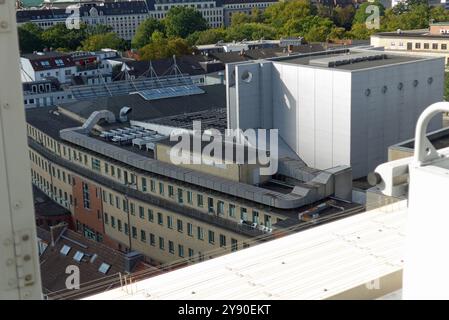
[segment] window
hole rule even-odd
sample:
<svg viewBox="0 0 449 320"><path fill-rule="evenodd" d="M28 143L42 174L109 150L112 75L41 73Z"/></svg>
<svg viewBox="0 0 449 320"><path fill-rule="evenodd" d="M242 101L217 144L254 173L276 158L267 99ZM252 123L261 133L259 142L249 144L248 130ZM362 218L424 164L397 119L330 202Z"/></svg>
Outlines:
<svg viewBox="0 0 449 320"><path fill-rule="evenodd" d="M167 227L170 229L174 228L173 227L173 220L172 216L167 216Z"/></svg>
<svg viewBox="0 0 449 320"><path fill-rule="evenodd" d="M197 196L197 203L198 207L203 207L203 195L199 194Z"/></svg>
<svg viewBox="0 0 449 320"><path fill-rule="evenodd" d="M86 209L90 209L90 195L89 191L88 184L87 184L83 182L82 184L83 198L83 207Z"/></svg>
<svg viewBox="0 0 449 320"><path fill-rule="evenodd" d="M189 257L190 258L192 258L194 255L194 250L190 248L188 249Z"/></svg>
<svg viewBox="0 0 449 320"><path fill-rule="evenodd" d="M129 233L129 226L126 222L124 225L124 230L126 235L130 234Z"/></svg>
<svg viewBox="0 0 449 320"><path fill-rule="evenodd" d="M145 214L144 209L142 206L139 206L139 216L142 220L143 219L145 218Z"/></svg>
<svg viewBox="0 0 449 320"><path fill-rule="evenodd" d="M143 230L141 230L141 239L139 239L143 242L146 242L146 232Z"/></svg>
<svg viewBox="0 0 449 320"><path fill-rule="evenodd" d="M120 204L119 197L117 196L115 197L116 203L116 208L120 209Z"/></svg>
<svg viewBox="0 0 449 320"><path fill-rule="evenodd" d="M187 223L187 228L188 234L189 236L193 236L193 225L191 223Z"/></svg>
<svg viewBox="0 0 449 320"><path fill-rule="evenodd" d="M115 176L115 167L111 165L111 175L114 176Z"/></svg>
<svg viewBox="0 0 449 320"><path fill-rule="evenodd" d="M432 49L437 50L438 48L438 43L433 43L432 45Z"/></svg>
<svg viewBox="0 0 449 320"><path fill-rule="evenodd" d="M154 221L154 217L153 212L151 209L148 209L148 219L151 223L152 222Z"/></svg>
<svg viewBox="0 0 449 320"><path fill-rule="evenodd" d="M146 178L142 177L141 179L142 187L142 191L145 192L147 191L147 183Z"/></svg>
<svg viewBox="0 0 449 320"><path fill-rule="evenodd" d="M213 213L214 211L214 203L213 198L209 197L208 198L208 211L209 213Z"/></svg>
<svg viewBox="0 0 449 320"><path fill-rule="evenodd" d="M101 164L100 160L93 158L91 158L91 162L92 168L93 170L100 171L101 169ZM88 158L85 158L85 162L87 162L86 159Z"/></svg>
<svg viewBox="0 0 449 320"><path fill-rule="evenodd" d="M264 221L264 225L269 228L271 228L271 216L269 215L265 215Z"/></svg>
<svg viewBox="0 0 449 320"><path fill-rule="evenodd" d="M180 245L179 243L178 248L178 253L179 257L184 257L184 249L183 245Z"/></svg>
<svg viewBox="0 0 449 320"><path fill-rule="evenodd" d="M121 169L119 168L117 168L117 177L120 181L121 177Z"/></svg>
<svg viewBox="0 0 449 320"><path fill-rule="evenodd" d="M424 49L429 49L429 43L424 43Z"/></svg>
<svg viewBox="0 0 449 320"><path fill-rule="evenodd" d="M130 213L133 215L135 215L135 205L132 201L130 204Z"/></svg>
<svg viewBox="0 0 449 320"><path fill-rule="evenodd" d="M210 244L214 244L215 241L214 236L214 232L210 230L208 232L208 239Z"/></svg>
<svg viewBox="0 0 449 320"><path fill-rule="evenodd" d="M226 247L226 236L221 234L220 235L220 247Z"/></svg>
<svg viewBox="0 0 449 320"><path fill-rule="evenodd" d="M158 217L158 223L159 225L163 225L163 217L162 213L159 212L157 213Z"/></svg>
<svg viewBox="0 0 449 320"><path fill-rule="evenodd" d="M441 50L447 50L447 44L441 44Z"/></svg>
<svg viewBox="0 0 449 320"><path fill-rule="evenodd" d="M183 190L180 188L178 188L178 203L182 204L183 202Z"/></svg>
<svg viewBox="0 0 449 320"><path fill-rule="evenodd" d="M169 253L174 254L174 245L173 241L169 241L168 244L169 242Z"/></svg>
<svg viewBox="0 0 449 320"><path fill-rule="evenodd" d="M162 250L164 250L164 238L160 237L159 238L159 248Z"/></svg>
<svg viewBox="0 0 449 320"><path fill-rule="evenodd" d="M193 204L193 196L191 191L187 191L187 201L189 204Z"/></svg>
<svg viewBox="0 0 449 320"><path fill-rule="evenodd" d="M150 244L151 246L155 246L155 235L151 233L150 234Z"/></svg>
<svg viewBox="0 0 449 320"><path fill-rule="evenodd" d="M111 216L111 227L114 228L115 228L116 224L115 221L115 217L113 216Z"/></svg>
<svg viewBox="0 0 449 320"><path fill-rule="evenodd" d="M170 185L168 185L168 193L169 197L174 197L174 187Z"/></svg>
<svg viewBox="0 0 449 320"><path fill-rule="evenodd" d="M237 251L238 249L238 241L235 239L231 238L231 251Z"/></svg>
<svg viewBox="0 0 449 320"><path fill-rule="evenodd" d="M240 211L241 211L240 214L240 219L244 221L247 221L247 209L242 207Z"/></svg>
<svg viewBox="0 0 449 320"><path fill-rule="evenodd" d="M235 212L235 205L233 204L229 204L229 216L234 218L236 217Z"/></svg>
<svg viewBox="0 0 449 320"><path fill-rule="evenodd" d="M155 182L155 181L151 179L150 182L150 188L151 192L155 192L156 191Z"/></svg>
<svg viewBox="0 0 449 320"><path fill-rule="evenodd" d="M109 270L111 266L110 265L106 263L102 263L99 268L98 270L100 273L107 274L107 273Z"/></svg>
<svg viewBox="0 0 449 320"><path fill-rule="evenodd" d="M220 215L224 215L224 202L222 201L217 201L217 214Z"/></svg>
<svg viewBox="0 0 449 320"><path fill-rule="evenodd" d="M164 184L161 182L159 182L159 191L160 195L164 195Z"/></svg>
<svg viewBox="0 0 449 320"><path fill-rule="evenodd" d="M253 211L253 217L252 222L258 224L259 224L259 212L254 210Z"/></svg>
<svg viewBox="0 0 449 320"><path fill-rule="evenodd" d="M420 49L421 48L421 44L419 43L415 43L415 49Z"/></svg>
<svg viewBox="0 0 449 320"><path fill-rule="evenodd" d="M198 226L197 229L197 236L199 240L204 240L204 235L203 228Z"/></svg>
<svg viewBox="0 0 449 320"><path fill-rule="evenodd" d="M109 172L109 167L108 163L105 163L104 165L105 173L108 174Z"/></svg>
<svg viewBox="0 0 449 320"><path fill-rule="evenodd" d="M127 213L128 213L129 209L128 211L128 203L127 199L124 199L122 200L123 204L123 211Z"/></svg>
<svg viewBox="0 0 449 320"><path fill-rule="evenodd" d="M122 221L119 219L117 219L117 227L118 231L122 232Z"/></svg>
<svg viewBox="0 0 449 320"><path fill-rule="evenodd" d="M137 231L136 227L132 226L132 236L133 238L137 238Z"/></svg>
<svg viewBox="0 0 449 320"><path fill-rule="evenodd" d="M109 223L108 214L106 213L104 213L104 220L105 224L108 224Z"/></svg>
<svg viewBox="0 0 449 320"><path fill-rule="evenodd" d="M177 231L179 232L183 232L183 221L179 219L177 219Z"/></svg>

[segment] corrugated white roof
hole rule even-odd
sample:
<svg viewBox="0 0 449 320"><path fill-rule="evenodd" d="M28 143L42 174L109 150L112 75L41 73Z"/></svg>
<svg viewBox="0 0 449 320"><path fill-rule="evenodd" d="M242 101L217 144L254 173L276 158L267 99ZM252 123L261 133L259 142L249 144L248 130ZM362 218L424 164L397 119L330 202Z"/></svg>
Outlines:
<svg viewBox="0 0 449 320"><path fill-rule="evenodd" d="M326 299L370 282L380 277L400 271L402 267L402 251L404 239L404 229L407 210L405 200L383 207L262 244L224 256L135 283L125 288L119 288L90 297L90 299L309 299Z"/></svg>

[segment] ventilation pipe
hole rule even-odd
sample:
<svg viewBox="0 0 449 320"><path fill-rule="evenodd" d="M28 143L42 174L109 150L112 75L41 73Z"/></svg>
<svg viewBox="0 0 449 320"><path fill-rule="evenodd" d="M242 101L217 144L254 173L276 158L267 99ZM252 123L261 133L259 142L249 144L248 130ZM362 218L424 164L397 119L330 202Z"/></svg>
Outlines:
<svg viewBox="0 0 449 320"><path fill-rule="evenodd" d="M132 110L132 108L126 106L122 108L121 109L119 115L119 121L122 122L127 122L128 120L128 116Z"/></svg>

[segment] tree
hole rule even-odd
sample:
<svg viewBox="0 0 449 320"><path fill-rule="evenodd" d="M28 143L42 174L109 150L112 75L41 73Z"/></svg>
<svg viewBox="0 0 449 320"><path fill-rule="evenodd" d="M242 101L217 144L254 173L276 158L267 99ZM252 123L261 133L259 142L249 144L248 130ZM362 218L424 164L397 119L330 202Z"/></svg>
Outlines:
<svg viewBox="0 0 449 320"><path fill-rule="evenodd" d="M306 17L311 15L313 10L308 0L296 0L292 1L285 1L279 2L268 7L264 12L265 20L268 23L278 30L285 29L285 25L289 22L291 23L295 21L300 20ZM284 33L288 33L288 30L284 30Z"/></svg>
<svg viewBox="0 0 449 320"><path fill-rule="evenodd" d="M168 37L176 37L185 38L196 31L202 31L208 28L206 20L202 16L200 12L190 7L172 7L168 12L164 22L166 29L166 33Z"/></svg>
<svg viewBox="0 0 449 320"><path fill-rule="evenodd" d="M132 48L141 48L149 43L150 43L152 34L157 31L164 33L165 32L165 28L164 24L160 21L153 18L149 18L140 24L136 31L136 33L132 41Z"/></svg>
<svg viewBox="0 0 449 320"><path fill-rule="evenodd" d="M64 23L58 23L49 28L42 33L42 39L45 45L49 48L65 48L69 50L77 50L81 45L83 40L85 40L88 34L87 31L87 25L83 23L80 25L80 29L68 29Z"/></svg>
<svg viewBox="0 0 449 320"><path fill-rule="evenodd" d="M354 16L353 23L354 24L365 24L368 20L368 18L374 13L370 10L370 6L374 6L378 7L380 16L384 16L385 8L379 0L375 0L372 2L366 2L362 3L356 11Z"/></svg>
<svg viewBox="0 0 449 320"><path fill-rule="evenodd" d="M152 60L165 58L170 57L174 55L183 55L191 53L191 49L185 39L177 38L173 38L167 39L160 31L155 31L152 36L151 42L139 50L140 58L142 60Z"/></svg>
<svg viewBox="0 0 449 320"><path fill-rule="evenodd" d="M351 38L352 39L364 40L369 39L371 35L375 33L378 30L373 29L369 29L367 28L365 23L355 23L349 32L347 32L347 37Z"/></svg>
<svg viewBox="0 0 449 320"><path fill-rule="evenodd" d="M436 7L432 7L430 10L430 20L434 22L444 22L449 21L449 10L447 10L443 7L442 6L438 6Z"/></svg>
<svg viewBox="0 0 449 320"><path fill-rule="evenodd" d="M110 26L101 24L98 24L94 25L90 25L88 26L86 31L88 35L93 35L104 34L108 33L113 32L113 28Z"/></svg>
<svg viewBox="0 0 449 320"><path fill-rule="evenodd" d="M34 23L26 23L23 25L18 27L18 32L20 49L22 53L30 53L36 51L41 51L45 46L41 38L42 34L42 29Z"/></svg>
<svg viewBox="0 0 449 320"><path fill-rule="evenodd" d="M250 16L245 13L241 12L237 12L233 14L231 20L231 26L237 26L241 24L248 23L251 21Z"/></svg>
<svg viewBox="0 0 449 320"><path fill-rule="evenodd" d="M110 33L92 35L82 42L83 46L83 50L90 51L96 51L100 50L104 48L109 48L119 50L124 50L126 47L126 41L121 38L115 33L109 32Z"/></svg>
<svg viewBox="0 0 449 320"><path fill-rule="evenodd" d="M355 8L351 5L347 5L349 6L342 7L338 6L334 9L332 18L337 27L342 27L347 30L351 29L353 19L355 14Z"/></svg>
<svg viewBox="0 0 449 320"><path fill-rule="evenodd" d="M203 31L198 31L190 35L187 39L188 43L192 45L212 44L222 40L224 41L227 37L227 33L225 29L221 28L216 28L214 29L210 29Z"/></svg>
<svg viewBox="0 0 449 320"><path fill-rule="evenodd" d="M267 39L275 39L277 36L277 31L272 27L268 25L259 23L246 23L235 26L232 26L227 29L227 34L226 41L240 41L245 39L248 40L258 40L262 38Z"/></svg>

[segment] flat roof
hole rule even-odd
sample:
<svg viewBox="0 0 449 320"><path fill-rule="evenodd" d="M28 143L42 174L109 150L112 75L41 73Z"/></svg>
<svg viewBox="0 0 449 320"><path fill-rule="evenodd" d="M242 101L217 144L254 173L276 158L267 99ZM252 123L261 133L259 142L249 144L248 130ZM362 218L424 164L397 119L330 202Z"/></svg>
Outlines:
<svg viewBox="0 0 449 320"><path fill-rule="evenodd" d="M60 108L71 112L85 119L87 119L94 111L103 110L108 110L118 116L121 109L126 106L132 108L132 112L129 115L129 120L144 121L163 117L172 116L195 112L222 108L226 108L226 89L224 85L219 84L200 87L206 92L202 94L160 99L148 101L144 99L138 94L132 94L109 97L101 97L92 99L73 102L60 105Z"/></svg>
<svg viewBox="0 0 449 320"><path fill-rule="evenodd" d="M385 37L402 38L415 38L436 39L440 39L449 40L449 35L445 34L432 34L428 32L428 30L418 30L414 31L403 31L399 33L397 32L382 32L374 34L373 36Z"/></svg>
<svg viewBox="0 0 449 320"><path fill-rule="evenodd" d="M424 60L425 58L414 56L400 55L396 55L388 53L386 59L370 60L363 61L331 67L325 67L328 68L352 71L396 64L415 61ZM349 59L352 57L356 57L360 56L360 53L366 53L366 55L371 55L374 53L380 53L378 54L385 53L381 51L361 52L354 51L350 51L345 54L340 53L338 54L333 54L328 52L324 52L318 55L314 55L294 57L289 57L276 60L276 62L300 65L310 66L317 67L316 65L311 64L311 61L316 60L321 58L325 59L336 58Z"/></svg>
<svg viewBox="0 0 449 320"><path fill-rule="evenodd" d="M155 299L194 300L208 299L259 300L288 299L342 299L346 298L367 299L377 298L400 288L403 265L403 258L407 212L406 200L277 239L158 276L133 283L132 293L120 288L93 295L87 299L121 300L136 299L151 300ZM379 279L379 290L374 290L369 285L374 279Z"/></svg>

